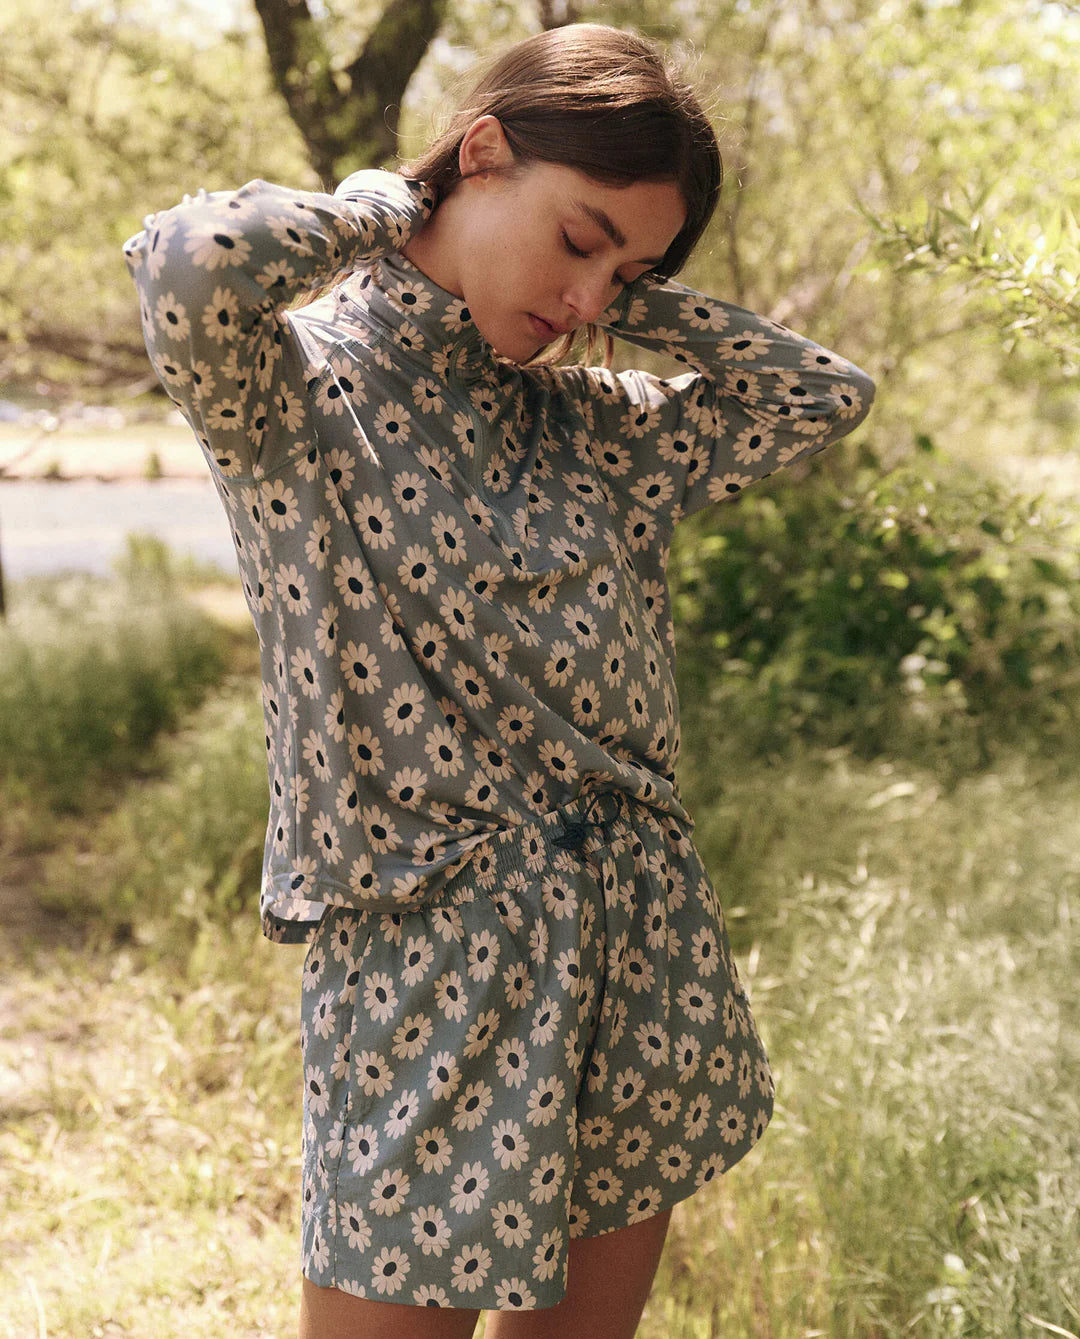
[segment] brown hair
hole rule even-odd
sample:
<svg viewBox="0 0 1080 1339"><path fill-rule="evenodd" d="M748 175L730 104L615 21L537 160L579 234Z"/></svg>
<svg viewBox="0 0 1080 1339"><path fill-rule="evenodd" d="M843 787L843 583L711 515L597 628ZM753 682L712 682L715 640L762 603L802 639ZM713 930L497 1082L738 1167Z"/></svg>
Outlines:
<svg viewBox="0 0 1080 1339"><path fill-rule="evenodd" d="M420 156L396 169L400 174L429 184L440 202L462 181L457 157L465 133L477 118L488 113L498 119L516 160L505 172L514 178L536 161L570 166L603 183L614 185L643 181L675 181L688 208L684 225L651 275L666 281L681 269L713 216L723 181L723 167L715 133L693 89L681 78L679 70L650 43L632 31L594 23L575 23L540 32L487 59L483 71L439 135ZM553 364L566 359L583 331L587 337L586 361L602 333L605 345L604 366L610 367L614 344L610 335L591 323L543 347L525 366Z"/></svg>

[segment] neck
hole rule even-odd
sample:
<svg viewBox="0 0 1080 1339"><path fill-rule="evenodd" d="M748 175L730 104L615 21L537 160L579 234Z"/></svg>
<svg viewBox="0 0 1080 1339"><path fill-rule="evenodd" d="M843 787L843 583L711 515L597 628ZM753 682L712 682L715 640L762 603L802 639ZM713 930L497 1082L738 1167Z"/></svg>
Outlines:
<svg viewBox="0 0 1080 1339"><path fill-rule="evenodd" d="M421 229L401 251L426 277L442 288L458 297L463 297L455 256L449 240L454 231L454 221L450 216L450 198L440 204Z"/></svg>

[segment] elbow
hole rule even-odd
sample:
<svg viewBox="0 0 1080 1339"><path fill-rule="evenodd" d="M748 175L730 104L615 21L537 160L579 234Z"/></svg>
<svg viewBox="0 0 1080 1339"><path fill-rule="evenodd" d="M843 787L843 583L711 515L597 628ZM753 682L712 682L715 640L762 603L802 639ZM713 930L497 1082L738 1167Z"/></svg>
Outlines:
<svg viewBox="0 0 1080 1339"><path fill-rule="evenodd" d="M128 238L123 244L121 249L125 264L130 274L135 275L141 265L147 234L145 229Z"/></svg>
<svg viewBox="0 0 1080 1339"><path fill-rule="evenodd" d="M868 417L876 397L877 388L874 380L860 369L854 368L848 379L849 383L855 387L855 397L845 396L845 408L842 412L842 419L846 424L844 431L845 435L862 425Z"/></svg>
<svg viewBox="0 0 1080 1339"><path fill-rule="evenodd" d="M860 424L868 418L874 403L877 391L876 383L868 376L864 376L864 380L861 390L863 405L859 420Z"/></svg>
<svg viewBox="0 0 1080 1339"><path fill-rule="evenodd" d="M850 380L854 383L858 390L864 406L868 410L871 406L876 396L877 386L873 378L863 369L855 364L851 364Z"/></svg>

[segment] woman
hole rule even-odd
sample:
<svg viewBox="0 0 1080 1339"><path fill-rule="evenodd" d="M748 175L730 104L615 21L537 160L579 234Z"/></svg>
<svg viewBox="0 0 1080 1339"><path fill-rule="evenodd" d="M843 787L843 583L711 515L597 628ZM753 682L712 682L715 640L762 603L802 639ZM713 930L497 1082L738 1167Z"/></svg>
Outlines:
<svg viewBox="0 0 1080 1339"><path fill-rule="evenodd" d="M198 436L232 526L241 576L261 647L270 801L261 897L262 929L273 940L309 943L301 990L304 1088L302 1337L467 1335L489 1309L488 1336L633 1335L653 1281L672 1206L736 1164L760 1138L774 1110L771 1072L677 785L678 719L665 565L676 521L847 435L868 415L875 385L856 365L782 326L673 281L714 212L723 174L715 136L695 96L653 47L629 31L578 23L520 41L495 61L428 153L396 173L363 169L330 194L293 191L258 179L156 213L125 246L153 367ZM610 370L613 334L688 364L676 378ZM607 340L604 365L561 365L578 331Z"/></svg>

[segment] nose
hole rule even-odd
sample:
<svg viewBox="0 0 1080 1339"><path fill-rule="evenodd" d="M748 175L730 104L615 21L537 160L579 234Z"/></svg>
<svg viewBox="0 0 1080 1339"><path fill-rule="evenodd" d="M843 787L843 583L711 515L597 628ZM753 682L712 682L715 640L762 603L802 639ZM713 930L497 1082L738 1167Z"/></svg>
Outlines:
<svg viewBox="0 0 1080 1339"><path fill-rule="evenodd" d="M575 324L595 323L599 317L614 302L617 291L617 285L601 277L588 278L579 274L569 282L563 293L563 300L566 305L575 315Z"/></svg>

